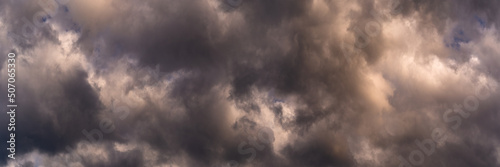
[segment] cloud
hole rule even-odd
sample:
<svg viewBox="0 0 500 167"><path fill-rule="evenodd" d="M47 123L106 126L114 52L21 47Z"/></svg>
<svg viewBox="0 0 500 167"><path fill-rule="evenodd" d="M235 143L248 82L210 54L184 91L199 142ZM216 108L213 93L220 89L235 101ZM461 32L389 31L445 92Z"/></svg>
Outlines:
<svg viewBox="0 0 500 167"><path fill-rule="evenodd" d="M399 166L407 161L407 165L442 166L498 166L497 104L498 56L498 1L491 0L429 1L425 0L339 1L317 0L310 1L218 0L157 1L116 0L96 1L49 1L55 8L48 8L34 1L11 1L0 3L1 52L6 53L12 50L18 55L18 93L19 105L16 160L8 160L3 152L1 162L10 166L40 164L44 166L344 166ZM432 137L437 128L447 130L446 140L433 142ZM434 152L428 154L418 145L423 141L432 141ZM415 159L416 150L422 152L423 159ZM29 28L23 18L36 25ZM0 124L6 124L8 120L0 118ZM0 78L7 79L5 70ZM454 104L461 105L463 113Z"/></svg>

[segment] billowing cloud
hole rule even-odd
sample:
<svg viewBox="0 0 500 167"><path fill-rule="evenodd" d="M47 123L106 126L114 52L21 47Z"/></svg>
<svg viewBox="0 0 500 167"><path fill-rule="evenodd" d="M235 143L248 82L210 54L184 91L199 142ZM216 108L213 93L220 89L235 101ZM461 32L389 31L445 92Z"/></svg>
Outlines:
<svg viewBox="0 0 500 167"><path fill-rule="evenodd" d="M499 50L496 46L500 43L498 31L500 0L431 1L427 0L310 0L188 0L184 1L162 0L143 1L131 0L27 0L0 2L0 49L4 55L14 51L17 56L17 91L18 106L16 137L16 160L8 158L6 151L1 152L0 163L7 166L330 166L500 166L498 108ZM6 58L1 58L1 81L7 81ZM2 141L8 140L8 131L0 131ZM0 125L8 125L7 117L1 117ZM7 97L0 97L1 104L7 104Z"/></svg>

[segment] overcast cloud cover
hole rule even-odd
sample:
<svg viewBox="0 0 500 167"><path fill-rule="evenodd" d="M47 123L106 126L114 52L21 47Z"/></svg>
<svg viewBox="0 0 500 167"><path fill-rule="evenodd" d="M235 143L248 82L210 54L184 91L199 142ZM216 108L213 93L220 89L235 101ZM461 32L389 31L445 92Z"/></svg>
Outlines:
<svg viewBox="0 0 500 167"><path fill-rule="evenodd" d="M16 66L18 110L16 116L16 160L7 157L8 129L0 129L0 166L53 167L191 166L195 167L254 166L384 167L389 166L489 167L500 166L500 95L497 87L500 77L500 0L147 0L1 0L0 6L0 68L1 91L5 93L7 80L6 55L14 51L18 57ZM7 126L8 119L6 113L0 117L0 126ZM5 107L8 97L1 95L0 104Z"/></svg>

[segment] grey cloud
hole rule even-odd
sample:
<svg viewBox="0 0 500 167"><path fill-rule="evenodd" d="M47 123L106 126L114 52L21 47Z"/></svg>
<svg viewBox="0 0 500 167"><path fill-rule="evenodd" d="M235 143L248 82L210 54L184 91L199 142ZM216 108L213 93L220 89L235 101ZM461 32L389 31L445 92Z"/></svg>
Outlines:
<svg viewBox="0 0 500 167"><path fill-rule="evenodd" d="M31 55L37 62L23 63L31 74L45 80L30 78L20 82L19 104L25 112L19 115L19 154L24 155L36 150L53 157L58 154L71 154L65 146L76 147L88 139L80 131L97 128L110 109L106 106L108 97L123 93L123 98L140 99L140 105L129 105L130 113L124 120L111 116L116 130L109 134L105 134L100 142L107 150L108 162L94 162L91 157L84 157L80 162L85 166L142 166L165 163L186 166L222 166L234 161L242 166L366 166L371 161L362 162L363 158L372 157L380 162L372 166L399 166L398 156L407 157L412 150L418 149L414 141L430 138L433 128L447 126L441 119L443 112L453 103L461 102L470 93L458 84L446 82L443 90L435 91L419 84L406 85L405 78L388 74L380 75L394 88L389 95L372 91L381 85L371 78L372 68L390 57L388 47L394 43L389 35L382 33L393 20L415 20L418 33L425 35L435 31L442 39L444 45L433 48L425 44L415 57L426 59L435 53L443 63L448 58L457 62L457 68L469 63L471 53L498 54L496 50L470 46L484 38L476 23L483 27L497 26L499 1L490 0L432 1L423 0L381 1L326 1L245 0L235 6L230 2L216 0L160 1L85 1L73 0L59 7L46 26L37 29L41 35L32 39L13 42L19 54ZM493 101L499 97L495 95L480 103L480 108L469 118L463 120L463 125L453 133L464 142L460 143L449 142L437 148L432 156L426 157L425 166L497 166L496 147L498 125L490 118L496 116L497 106ZM58 36L69 31L77 35L75 44L70 47L71 53L81 53L85 58L76 62L91 64L92 69L73 65L70 70L64 67L42 68L52 64L41 59L54 57L48 53L31 53L40 47L58 46L67 41L60 41ZM8 32L15 32L23 27L20 18L32 16L41 9L34 1L10 2L1 4L2 9L14 8L24 10L3 10L0 17ZM266 144L256 139L266 127L262 120L268 109L279 128L271 129L274 141ZM113 143L129 144L140 143L152 147L134 149L124 152L114 150ZM479 72L492 72L485 76L496 78L495 61L488 61L484 67L477 67ZM394 134L384 134L383 123L391 119L399 119L392 125L401 129ZM362 143L350 141L367 141L370 149L383 151L383 156L364 155ZM351 36L354 40L345 44L362 52L358 55L347 55L342 45ZM145 157L148 151L159 152L158 162L149 162ZM380 117L382 100L391 106L382 110L391 110L387 117ZM285 104L295 106L291 112L295 117L285 117ZM457 24L458 29L451 33L445 19ZM367 26L379 26L378 32L367 33ZM168 92L160 97L138 91L155 93ZM259 99L261 91L267 93L266 100ZM496 60L496 57L486 56L479 58ZM120 66L126 66L126 70L118 72ZM115 92L105 89L123 88ZM171 79L178 72L181 77ZM458 47L445 47L451 43ZM282 138L281 133L290 134ZM4 154L2 162L7 163Z"/></svg>

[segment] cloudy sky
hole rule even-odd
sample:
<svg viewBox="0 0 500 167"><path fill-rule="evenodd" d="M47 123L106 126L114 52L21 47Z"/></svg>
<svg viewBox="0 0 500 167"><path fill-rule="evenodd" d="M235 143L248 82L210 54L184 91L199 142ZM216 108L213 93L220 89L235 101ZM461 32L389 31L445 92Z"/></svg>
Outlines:
<svg viewBox="0 0 500 167"><path fill-rule="evenodd" d="M288 166L293 167L405 167L420 166L453 167L500 167L500 93L498 89L500 78L500 0L147 0L1 0L0 5L0 79L2 92L7 93L7 53L16 53L16 95L18 107L16 117L16 160L8 158L8 114L0 117L1 166L18 167L121 167L125 166L212 167ZM1 95L0 103L3 107L7 104L7 96Z"/></svg>

